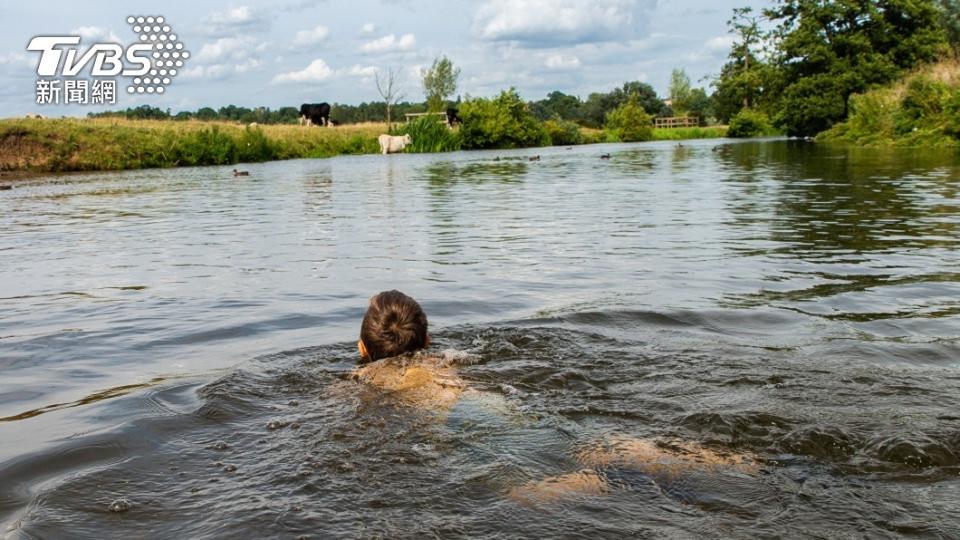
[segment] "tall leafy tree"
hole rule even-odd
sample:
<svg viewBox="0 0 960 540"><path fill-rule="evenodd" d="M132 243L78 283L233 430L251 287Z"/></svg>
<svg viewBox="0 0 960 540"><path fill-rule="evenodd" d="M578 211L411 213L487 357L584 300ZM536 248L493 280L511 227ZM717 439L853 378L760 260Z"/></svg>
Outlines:
<svg viewBox="0 0 960 540"><path fill-rule="evenodd" d="M431 67L422 71L422 82L429 110L434 112L444 110L446 99L456 92L458 79L461 72L445 55L435 59Z"/></svg>
<svg viewBox="0 0 960 540"><path fill-rule="evenodd" d="M671 81L669 87L669 94L671 102L671 106L676 114L685 114L688 110L692 95L690 78L683 69L674 69L671 74Z"/></svg>
<svg viewBox="0 0 960 540"><path fill-rule="evenodd" d="M631 96L636 95L640 104L647 113L655 116L665 112L666 106L652 87L648 84L637 81L625 82L621 88L617 88L608 93L591 93L583 104L582 109L582 120L584 124L593 127L599 127L605 124L607 114L626 102Z"/></svg>
<svg viewBox="0 0 960 540"><path fill-rule="evenodd" d="M960 55L960 0L938 0L942 11L942 23L948 40L955 53Z"/></svg>
<svg viewBox="0 0 960 540"><path fill-rule="evenodd" d="M729 31L734 37L728 61L722 68L719 77L714 83L716 91L713 96L714 113L722 122L727 122L742 109L754 107L764 108L766 99L766 90L773 86L772 82L777 73L766 60L767 36L760 25L765 19L760 15L755 14L750 7L734 9L732 18L727 22Z"/></svg>
<svg viewBox="0 0 960 540"><path fill-rule="evenodd" d="M540 120L559 119L573 121L580 121L582 118L582 103L578 96L565 94L559 91L553 91L547 95L546 99L530 103L531 110Z"/></svg>
<svg viewBox="0 0 960 540"><path fill-rule="evenodd" d="M764 10L765 16L777 24L772 36L775 43L780 100L776 120L790 135L814 135L846 117L849 95L863 91L873 85L887 83L899 76L903 70L934 59L945 49L946 39L939 19L941 12L935 0L778 0L774 7Z"/></svg>
<svg viewBox="0 0 960 540"><path fill-rule="evenodd" d="M715 115L713 101L703 88L695 88L691 90L689 99L686 105L686 111L688 115L699 117L699 122L701 126L706 126L707 118Z"/></svg>

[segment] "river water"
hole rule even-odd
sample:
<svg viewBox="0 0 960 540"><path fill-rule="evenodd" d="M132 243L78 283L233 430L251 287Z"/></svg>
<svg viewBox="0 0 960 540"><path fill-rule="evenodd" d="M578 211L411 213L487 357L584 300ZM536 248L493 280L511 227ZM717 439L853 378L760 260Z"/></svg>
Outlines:
<svg viewBox="0 0 960 540"><path fill-rule="evenodd" d="M946 152L844 149L794 141L706 141L444 154L346 157L249 165L250 176L234 178L226 167L79 174L23 179L0 198L0 537L30 538L624 537L960 537L960 156ZM428 314L436 350L455 350L460 374L475 390L498 399L496 408L464 400L443 414L412 409L350 379L359 325L369 295L395 287L419 299ZM577 470L577 450L615 436L691 442L719 452L750 454L760 465L756 471L703 471L540 504L519 503L506 494L527 482Z"/></svg>

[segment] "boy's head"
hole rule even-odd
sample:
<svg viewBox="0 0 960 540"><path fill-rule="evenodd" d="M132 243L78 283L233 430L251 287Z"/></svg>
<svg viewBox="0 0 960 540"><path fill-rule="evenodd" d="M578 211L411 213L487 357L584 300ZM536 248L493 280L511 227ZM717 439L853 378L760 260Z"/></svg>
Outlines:
<svg viewBox="0 0 960 540"><path fill-rule="evenodd" d="M395 356L429 347L429 337L427 333L427 318L420 306L414 299L396 290L392 290L379 293L372 297L362 323L358 347L362 361L374 361Z"/></svg>

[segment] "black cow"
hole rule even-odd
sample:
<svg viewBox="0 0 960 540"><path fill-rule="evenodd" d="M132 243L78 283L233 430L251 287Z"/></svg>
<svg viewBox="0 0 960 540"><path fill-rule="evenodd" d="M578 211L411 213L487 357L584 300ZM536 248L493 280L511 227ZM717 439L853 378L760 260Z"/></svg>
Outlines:
<svg viewBox="0 0 960 540"><path fill-rule="evenodd" d="M301 125L307 123L307 125L318 125L325 126L329 125L329 119L331 107L327 102L316 104L302 104L300 108L300 121Z"/></svg>
<svg viewBox="0 0 960 540"><path fill-rule="evenodd" d="M453 127L460 124L461 120L458 115L458 109L450 107L446 111L446 120L448 127L452 128Z"/></svg>

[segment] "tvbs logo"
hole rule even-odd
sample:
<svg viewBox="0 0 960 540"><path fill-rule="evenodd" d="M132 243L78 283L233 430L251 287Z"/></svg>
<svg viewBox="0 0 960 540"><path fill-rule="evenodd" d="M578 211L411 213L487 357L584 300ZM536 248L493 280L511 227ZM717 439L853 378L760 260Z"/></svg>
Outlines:
<svg viewBox="0 0 960 540"><path fill-rule="evenodd" d="M77 60L78 49L74 47L80 43L80 36L39 36L33 38L28 46L28 51L41 51L41 58L37 70L38 76L55 76L59 74L66 76L76 76L93 60L93 65L89 73L95 77L107 77L120 75L129 76L144 75L148 73L151 65L149 54L154 48L151 44L135 44L128 47L125 52L119 44L103 43L94 44ZM66 59L62 62L63 52L59 46L74 46L66 50ZM137 67L125 67L123 57Z"/></svg>
<svg viewBox="0 0 960 540"><path fill-rule="evenodd" d="M130 16L125 20L138 37L138 41L126 46L116 43L94 43L81 53L80 46L81 36L36 36L29 42L27 50L41 53L37 69L37 104L82 103L116 103L116 81L102 78L122 76L131 79L125 90L131 94L163 94L190 55L163 16ZM90 81L75 78L87 69L94 80ZM44 79L48 77L64 77L64 79ZM89 93L92 86L94 93Z"/></svg>

